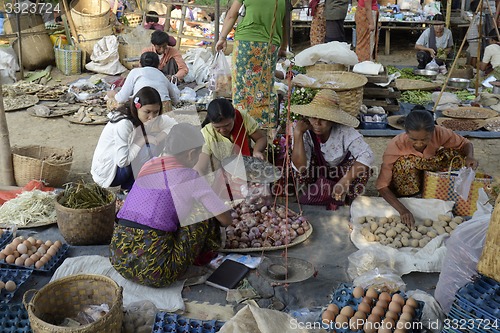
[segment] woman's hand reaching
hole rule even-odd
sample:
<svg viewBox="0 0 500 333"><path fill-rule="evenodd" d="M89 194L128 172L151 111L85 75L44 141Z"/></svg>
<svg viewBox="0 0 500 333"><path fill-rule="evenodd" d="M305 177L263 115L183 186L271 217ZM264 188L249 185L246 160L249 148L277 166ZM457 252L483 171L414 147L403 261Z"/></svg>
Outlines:
<svg viewBox="0 0 500 333"><path fill-rule="evenodd" d="M265 160L264 154L262 152L258 151L254 151L253 153L253 157L258 158L262 160Z"/></svg>
<svg viewBox="0 0 500 333"><path fill-rule="evenodd" d="M478 166L478 162L475 158L471 157L466 157L465 162L465 166L467 167L471 167L472 169L476 170Z"/></svg>
<svg viewBox="0 0 500 333"><path fill-rule="evenodd" d="M413 215L408 209L404 209L406 210L400 212L401 222L407 226L411 229L414 228L415 224L415 220Z"/></svg>

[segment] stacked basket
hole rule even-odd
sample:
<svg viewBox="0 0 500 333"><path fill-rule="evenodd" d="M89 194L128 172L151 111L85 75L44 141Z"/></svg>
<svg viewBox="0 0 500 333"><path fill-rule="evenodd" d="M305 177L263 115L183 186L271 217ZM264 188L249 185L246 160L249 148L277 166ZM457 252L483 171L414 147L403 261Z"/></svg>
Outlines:
<svg viewBox="0 0 500 333"><path fill-rule="evenodd" d="M80 48L87 53L87 58L92 54L93 48L96 42L105 36L111 35L113 31L110 22L111 9L108 1L102 0L73 0L70 5L71 9L71 14L78 36L78 40Z"/></svg>

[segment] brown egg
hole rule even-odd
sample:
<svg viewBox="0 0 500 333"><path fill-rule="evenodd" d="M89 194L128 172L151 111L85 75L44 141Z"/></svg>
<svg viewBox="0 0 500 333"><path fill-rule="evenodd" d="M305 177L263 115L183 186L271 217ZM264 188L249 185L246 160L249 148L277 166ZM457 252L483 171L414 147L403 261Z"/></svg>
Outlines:
<svg viewBox="0 0 500 333"><path fill-rule="evenodd" d="M400 316L400 320L402 321L411 322L413 318L413 316L409 313L402 313Z"/></svg>
<svg viewBox="0 0 500 333"><path fill-rule="evenodd" d="M17 238L16 238L10 243L16 247L21 243L23 242L19 239Z"/></svg>
<svg viewBox="0 0 500 333"><path fill-rule="evenodd" d="M387 292L382 292L379 296L379 300L386 301L388 304L392 299L391 295Z"/></svg>
<svg viewBox="0 0 500 333"><path fill-rule="evenodd" d="M16 259L14 263L15 263L15 265L21 266L25 265L24 264L25 259L21 257L20 257Z"/></svg>
<svg viewBox="0 0 500 333"><path fill-rule="evenodd" d="M26 267L29 267L33 265L34 264L34 260L30 259L32 258L27 258L24 263L25 268Z"/></svg>
<svg viewBox="0 0 500 333"><path fill-rule="evenodd" d="M376 332L379 319L375 315L371 314L365 322L363 328L364 332L367 333L372 333Z"/></svg>
<svg viewBox="0 0 500 333"><path fill-rule="evenodd" d="M385 318L390 318L395 321L399 318L399 315L396 313L391 311L387 311L385 315L387 317Z"/></svg>
<svg viewBox="0 0 500 333"><path fill-rule="evenodd" d="M365 296L362 300L362 302L367 304L371 307L373 303L373 299L367 296Z"/></svg>
<svg viewBox="0 0 500 333"><path fill-rule="evenodd" d="M0 281L0 293L1 291L5 286L5 283L2 281Z"/></svg>
<svg viewBox="0 0 500 333"><path fill-rule="evenodd" d="M360 298L364 296L364 289L362 287L358 286L354 288L352 293L354 298Z"/></svg>
<svg viewBox="0 0 500 333"><path fill-rule="evenodd" d="M43 241L39 239L37 239L36 242L36 246L39 247L43 244Z"/></svg>
<svg viewBox="0 0 500 333"><path fill-rule="evenodd" d="M57 248L52 247L48 249L46 254L48 254L52 256L53 258L57 253Z"/></svg>
<svg viewBox="0 0 500 333"><path fill-rule="evenodd" d="M377 332L380 333L392 333L392 329L388 327L385 325L380 325Z"/></svg>
<svg viewBox="0 0 500 333"><path fill-rule="evenodd" d="M9 255L8 255L5 260L7 263L12 264L15 262L16 258L13 254Z"/></svg>
<svg viewBox="0 0 500 333"><path fill-rule="evenodd" d="M370 287L366 292L366 296L373 299L378 299L378 293L374 288Z"/></svg>
<svg viewBox="0 0 500 333"><path fill-rule="evenodd" d="M372 313L372 314L369 315L367 319L367 321L376 322L378 322L376 323L380 322L380 316L378 316Z"/></svg>
<svg viewBox="0 0 500 333"><path fill-rule="evenodd" d="M404 313L408 313L412 315L413 317L414 313L414 308L409 305L404 305L402 309L403 314Z"/></svg>
<svg viewBox="0 0 500 333"><path fill-rule="evenodd" d="M354 315L353 317L356 317L361 319L364 320L367 318L367 314L361 311L357 311Z"/></svg>
<svg viewBox="0 0 500 333"><path fill-rule="evenodd" d="M35 263L35 268L38 269L42 267L45 263L42 261L40 260Z"/></svg>
<svg viewBox="0 0 500 333"><path fill-rule="evenodd" d="M350 318L354 315L354 311L355 312L353 308L349 306L345 306L345 307L341 309L340 314L344 315L349 318Z"/></svg>
<svg viewBox="0 0 500 333"><path fill-rule="evenodd" d="M39 262L43 262L41 263L45 264L50 260L46 258L48 257L42 256L39 260Z"/></svg>
<svg viewBox="0 0 500 333"><path fill-rule="evenodd" d="M4 249L3 250L2 252L7 256L13 254L14 250L12 249L10 245L8 246Z"/></svg>
<svg viewBox="0 0 500 333"><path fill-rule="evenodd" d="M400 330L402 332L406 332L410 327L411 329L411 323L408 322L401 319L399 320L398 320L395 326L396 327L395 331L398 330Z"/></svg>
<svg viewBox="0 0 500 333"><path fill-rule="evenodd" d="M6 257L6 255L2 252L0 252L0 260L4 260Z"/></svg>
<svg viewBox="0 0 500 333"><path fill-rule="evenodd" d="M394 294L392 298L392 301L398 303L402 308L405 305L405 301L403 297L399 294Z"/></svg>
<svg viewBox="0 0 500 333"><path fill-rule="evenodd" d="M27 254L21 254L23 255L19 256L25 260L29 258L29 255Z"/></svg>
<svg viewBox="0 0 500 333"><path fill-rule="evenodd" d="M44 255L47 251L47 247L46 249L45 245L41 245L43 246L40 246L37 250L38 253L42 255Z"/></svg>
<svg viewBox="0 0 500 333"><path fill-rule="evenodd" d="M17 251L21 254L26 254L28 250L27 246L26 245L22 243L17 246Z"/></svg>
<svg viewBox="0 0 500 333"><path fill-rule="evenodd" d="M332 303L328 305L327 310L331 311L335 316L339 314L339 307L335 304Z"/></svg>
<svg viewBox="0 0 500 333"><path fill-rule="evenodd" d="M414 309L418 307L418 303L417 302L414 298L410 297L406 302L406 305L408 305L414 308Z"/></svg>
<svg viewBox="0 0 500 333"><path fill-rule="evenodd" d="M37 252L37 247L35 246L31 246L29 249L30 251L34 253L35 252Z"/></svg>
<svg viewBox="0 0 500 333"><path fill-rule="evenodd" d="M379 299L379 300L376 304L376 306L382 307L385 311L388 307L389 303L385 301Z"/></svg>
<svg viewBox="0 0 500 333"><path fill-rule="evenodd" d="M364 302L361 302L358 306L358 312L362 312L366 314L369 314L371 311L371 306Z"/></svg>
<svg viewBox="0 0 500 333"><path fill-rule="evenodd" d="M391 329L394 328L395 324L395 320L391 318L386 317L382 322L382 325L386 327L391 328Z"/></svg>
<svg viewBox="0 0 500 333"><path fill-rule="evenodd" d="M398 314L401 312L401 305L399 303L392 301L389 305L388 310Z"/></svg>
<svg viewBox="0 0 500 333"><path fill-rule="evenodd" d="M61 248L63 244L62 243L62 242L58 240L54 242L54 244L57 248Z"/></svg>
<svg viewBox="0 0 500 333"><path fill-rule="evenodd" d="M38 261L40 259L40 255L36 253L34 255L33 253L30 257L34 262Z"/></svg>
<svg viewBox="0 0 500 333"><path fill-rule="evenodd" d="M325 310L322 315L322 322L325 324L329 325L330 323L330 322L334 321L335 317L335 316L332 311L326 310Z"/></svg>
<svg viewBox="0 0 500 333"><path fill-rule="evenodd" d="M350 319L349 323L349 327L351 331L357 331L361 329L363 327L364 319L362 318L357 317L356 314Z"/></svg>
<svg viewBox="0 0 500 333"><path fill-rule="evenodd" d="M48 240L44 243L47 248L51 246L52 244L53 246L53 242L49 240Z"/></svg>
<svg viewBox="0 0 500 333"><path fill-rule="evenodd" d="M378 317L382 317L385 313L385 309L381 307L377 306L375 306L372 310L372 312L370 313L377 315Z"/></svg>
<svg viewBox="0 0 500 333"><path fill-rule="evenodd" d="M32 245L30 241L26 240L24 240L22 244L23 244L28 248L30 248Z"/></svg>
<svg viewBox="0 0 500 333"><path fill-rule="evenodd" d="M31 245L35 245L36 244L36 240L35 238L31 236L30 238L29 236L27 240L31 243Z"/></svg>
<svg viewBox="0 0 500 333"><path fill-rule="evenodd" d="M335 321L339 328L340 327L347 327L349 322L349 318L346 316L342 314L339 314L335 319Z"/></svg>
<svg viewBox="0 0 500 333"><path fill-rule="evenodd" d="M10 292L14 291L17 287L16 283L14 281L10 280L5 283L5 289L9 292Z"/></svg>

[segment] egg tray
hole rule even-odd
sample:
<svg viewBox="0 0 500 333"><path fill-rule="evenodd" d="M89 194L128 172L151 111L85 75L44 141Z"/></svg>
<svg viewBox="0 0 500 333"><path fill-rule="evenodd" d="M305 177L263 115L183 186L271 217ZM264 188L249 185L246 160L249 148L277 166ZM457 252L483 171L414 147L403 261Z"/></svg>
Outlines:
<svg viewBox="0 0 500 333"><path fill-rule="evenodd" d="M206 321L191 319L175 314L173 314L162 312L158 312L155 317L155 321L152 332L157 333L214 333L220 330L224 323L220 321L214 320Z"/></svg>
<svg viewBox="0 0 500 333"><path fill-rule="evenodd" d="M0 304L0 333L32 333L32 331L27 311L23 305L23 304L17 303L12 304Z"/></svg>
<svg viewBox="0 0 500 333"><path fill-rule="evenodd" d="M16 283L16 288L13 292L8 292L4 287L0 292L0 304L7 303L12 299L15 293L23 283L27 281L30 276L31 276L32 272L31 270L20 269L0 268L0 281L6 282L10 280Z"/></svg>
<svg viewBox="0 0 500 333"><path fill-rule="evenodd" d="M69 244L63 244L61 248L57 252L55 256L43 266L40 268L34 268L34 266L27 267L23 266L19 266L14 264L7 264L4 259L0 261L0 267L9 267L32 271L36 273L40 273L42 274L54 272L55 268L59 266L66 255L69 248Z"/></svg>
<svg viewBox="0 0 500 333"><path fill-rule="evenodd" d="M483 276L481 276L478 280L468 283L459 290L456 295L456 301L459 307L465 311L474 314L477 318L493 320L500 318L500 284L494 280Z"/></svg>
<svg viewBox="0 0 500 333"><path fill-rule="evenodd" d="M352 284L342 283L333 291L330 303L337 305L341 309L346 306L351 306L356 312L358 308L358 305L362 302L362 298L355 298L352 294L354 287ZM415 314L413 318L414 322L419 322L421 319L425 303L417 300L418 306L415 310ZM349 329L335 328L336 333L357 333L364 332L361 330L357 331L353 331ZM407 296L403 292L398 293L403 297L406 302ZM321 317L317 320L321 323ZM412 330L408 330L407 332L412 333Z"/></svg>
<svg viewBox="0 0 500 333"><path fill-rule="evenodd" d="M476 316L472 313L461 308L458 304L457 300L455 300L448 314L446 326L450 326L448 328L458 332L477 333L499 333L500 323L498 318L480 318Z"/></svg>
<svg viewBox="0 0 500 333"><path fill-rule="evenodd" d="M11 240L13 235L12 232L8 231L4 231L4 232L0 238L0 249L3 249Z"/></svg>

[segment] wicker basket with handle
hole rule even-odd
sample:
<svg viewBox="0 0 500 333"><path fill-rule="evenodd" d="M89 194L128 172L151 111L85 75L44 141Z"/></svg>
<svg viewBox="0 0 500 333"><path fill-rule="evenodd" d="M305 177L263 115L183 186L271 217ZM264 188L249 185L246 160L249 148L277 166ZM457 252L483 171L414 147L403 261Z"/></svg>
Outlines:
<svg viewBox="0 0 500 333"><path fill-rule="evenodd" d="M62 278L48 284L39 290L28 290L23 297L23 302L28 314L32 331L36 333L121 333L123 317L123 301L122 288L111 278L102 275L80 274ZM76 318L79 312L84 310L88 305L100 305L107 304L110 310L100 318L89 324L76 327L64 327L55 325L52 323L60 323L66 318ZM28 297L33 294L32 298L28 301Z"/></svg>
<svg viewBox="0 0 500 333"><path fill-rule="evenodd" d="M48 186L59 187L67 182L70 170L73 160L72 153L72 149L55 148L36 145L12 148L12 156L15 182L19 186L24 186L30 181L34 179L39 180L43 180ZM52 156L66 157L60 161L49 158Z"/></svg>
<svg viewBox="0 0 500 333"><path fill-rule="evenodd" d="M497 281L500 281L500 245L498 240L500 239L500 196L498 196L495 203L495 207L491 217L482 254L478 264L478 271L482 274L492 278Z"/></svg>
<svg viewBox="0 0 500 333"><path fill-rule="evenodd" d="M70 4L70 11L75 26L77 30L82 29L99 29L109 25L110 23L110 12L111 8L108 1L102 0L73 0Z"/></svg>
<svg viewBox="0 0 500 333"><path fill-rule="evenodd" d="M317 80L321 83L321 88L334 90L337 94L339 98L339 103L342 110L356 117L359 113L363 100L363 87L368 81L366 77L362 75L354 73L338 71L324 72L313 71L307 75Z"/></svg>
<svg viewBox="0 0 500 333"><path fill-rule="evenodd" d="M72 245L90 245L109 244L113 233L116 209L116 195L107 190L103 190L112 194L112 200L108 204L99 207L84 209L76 209L63 206L60 201L64 194L62 191L56 198L55 207L57 218L57 224L61 234L68 243Z"/></svg>

